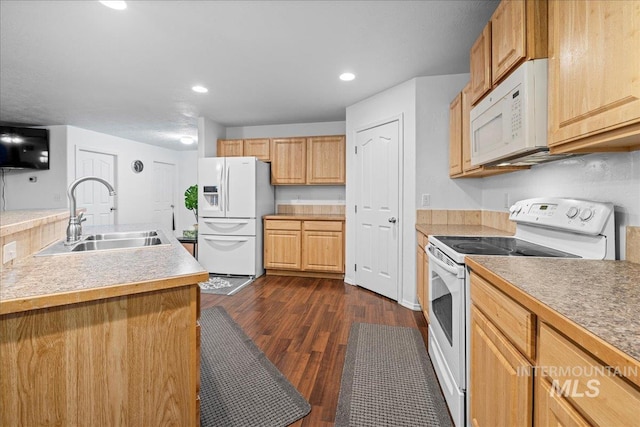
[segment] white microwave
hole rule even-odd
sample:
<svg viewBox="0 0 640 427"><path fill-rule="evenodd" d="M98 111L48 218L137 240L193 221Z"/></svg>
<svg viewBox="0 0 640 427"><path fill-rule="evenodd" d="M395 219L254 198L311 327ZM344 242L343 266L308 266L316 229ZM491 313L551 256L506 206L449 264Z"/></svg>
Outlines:
<svg viewBox="0 0 640 427"><path fill-rule="evenodd" d="M526 164L540 163L541 157L548 155L547 136L547 59L538 59L524 62L479 103L470 112L471 156L471 164L476 165L516 164L519 159Z"/></svg>

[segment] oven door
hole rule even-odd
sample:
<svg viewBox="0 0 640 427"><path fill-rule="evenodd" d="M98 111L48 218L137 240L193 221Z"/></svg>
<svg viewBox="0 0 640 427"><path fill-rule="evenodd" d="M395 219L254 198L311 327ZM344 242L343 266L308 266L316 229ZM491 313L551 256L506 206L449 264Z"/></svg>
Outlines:
<svg viewBox="0 0 640 427"><path fill-rule="evenodd" d="M433 246L429 244L427 252L429 259L429 316L431 339L435 340L457 387L462 390L466 388L465 365L465 319L466 315L465 304L465 275L466 271L464 265L458 265Z"/></svg>

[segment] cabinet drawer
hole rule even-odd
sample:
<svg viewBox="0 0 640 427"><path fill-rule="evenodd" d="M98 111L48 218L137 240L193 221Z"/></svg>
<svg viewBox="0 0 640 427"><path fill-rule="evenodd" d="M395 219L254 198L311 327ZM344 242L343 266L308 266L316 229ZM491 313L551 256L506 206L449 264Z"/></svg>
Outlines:
<svg viewBox="0 0 640 427"><path fill-rule="evenodd" d="M265 229L286 230L301 230L301 221L289 220L265 220Z"/></svg>
<svg viewBox="0 0 640 427"><path fill-rule="evenodd" d="M303 221L303 230L327 231L342 231L342 222L338 221Z"/></svg>
<svg viewBox="0 0 640 427"><path fill-rule="evenodd" d="M535 353L535 315L520 305L508 296L472 272L471 279L471 297L474 303L513 343L517 347L529 358L533 360Z"/></svg>
<svg viewBox="0 0 640 427"><path fill-rule="evenodd" d="M587 352L570 341L546 324L541 322L539 340L539 356L538 360L540 380L544 379L556 387L553 392L561 395L583 416L595 425L608 426L637 425L640 405L640 391L618 376L609 371ZM623 373L625 367L614 367Z"/></svg>

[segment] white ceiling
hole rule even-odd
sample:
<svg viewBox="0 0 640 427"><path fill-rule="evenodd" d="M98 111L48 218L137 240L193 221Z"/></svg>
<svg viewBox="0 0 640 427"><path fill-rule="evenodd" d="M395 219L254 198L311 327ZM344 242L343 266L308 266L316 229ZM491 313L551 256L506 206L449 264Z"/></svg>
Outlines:
<svg viewBox="0 0 640 427"><path fill-rule="evenodd" d="M176 142L183 135L197 137L197 119L200 115L226 126L244 126L345 120L345 107L416 76L462 73L469 72L469 49L497 6L497 1L130 1L125 11L110 10L96 1L20 1L0 0L0 122L40 125L66 124L173 149L195 149ZM344 70L356 73L356 80L346 83L337 78ZM190 89L195 83L209 87L209 94L197 94Z"/></svg>

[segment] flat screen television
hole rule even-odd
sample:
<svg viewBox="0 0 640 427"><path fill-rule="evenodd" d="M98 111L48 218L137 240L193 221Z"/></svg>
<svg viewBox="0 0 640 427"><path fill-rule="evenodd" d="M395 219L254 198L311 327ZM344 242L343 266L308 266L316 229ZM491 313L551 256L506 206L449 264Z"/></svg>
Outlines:
<svg viewBox="0 0 640 427"><path fill-rule="evenodd" d="M27 128L19 127L0 126L0 168L5 169L30 169L47 170L50 168L49 155L49 135L48 130L44 129Z"/></svg>

